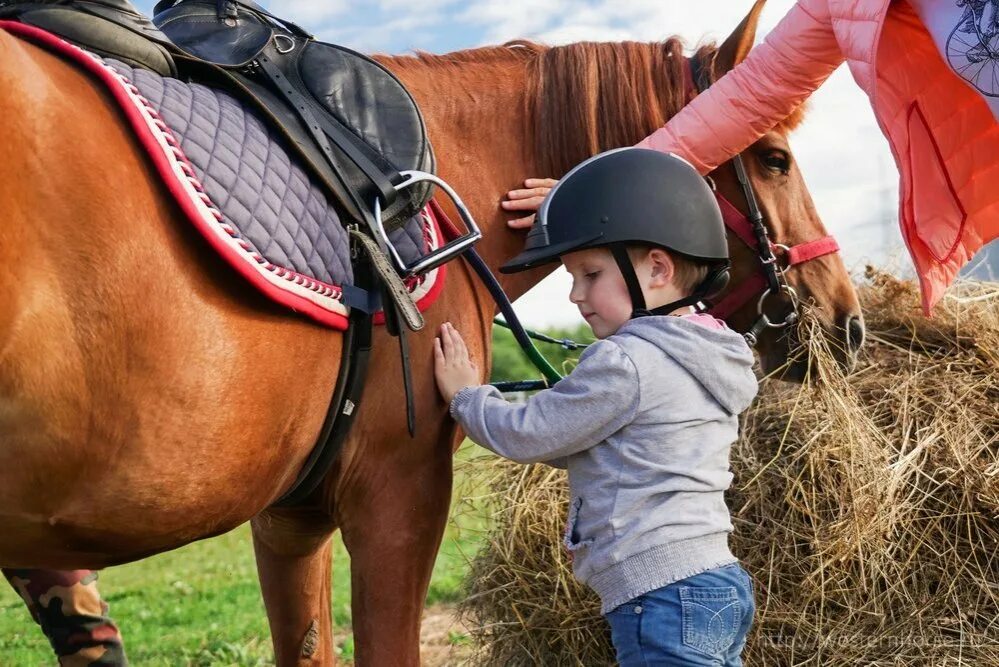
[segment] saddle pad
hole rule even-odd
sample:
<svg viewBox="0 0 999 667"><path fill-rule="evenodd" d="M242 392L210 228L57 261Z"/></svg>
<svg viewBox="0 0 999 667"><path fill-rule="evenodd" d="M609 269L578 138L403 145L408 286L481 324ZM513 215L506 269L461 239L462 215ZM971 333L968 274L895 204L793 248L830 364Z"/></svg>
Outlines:
<svg viewBox="0 0 999 667"><path fill-rule="evenodd" d="M190 84L94 55L35 27L0 21L0 27L71 58L103 82L121 108L168 189L191 222L228 263L268 297L327 326L345 330L350 309L343 302L344 287L353 284L347 233L322 191L276 140L275 132L228 94L199 84ZM431 207L427 207L389 237L407 263L442 245L442 235ZM406 283L421 311L428 308L443 287L444 265Z"/></svg>

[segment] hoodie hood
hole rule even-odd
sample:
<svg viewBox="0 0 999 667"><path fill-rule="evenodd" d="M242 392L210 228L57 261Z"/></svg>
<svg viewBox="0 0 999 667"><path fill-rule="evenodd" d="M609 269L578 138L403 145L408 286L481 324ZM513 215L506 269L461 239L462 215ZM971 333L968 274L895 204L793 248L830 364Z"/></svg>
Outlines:
<svg viewBox="0 0 999 667"><path fill-rule="evenodd" d="M624 324L614 336L630 335L646 341L656 346L697 380L725 410L732 414L741 413L750 405L758 390L758 382L753 369L755 359L752 351L741 334L730 329L719 320L703 315L687 316L655 316L635 318ZM712 327L712 321L722 325Z"/></svg>

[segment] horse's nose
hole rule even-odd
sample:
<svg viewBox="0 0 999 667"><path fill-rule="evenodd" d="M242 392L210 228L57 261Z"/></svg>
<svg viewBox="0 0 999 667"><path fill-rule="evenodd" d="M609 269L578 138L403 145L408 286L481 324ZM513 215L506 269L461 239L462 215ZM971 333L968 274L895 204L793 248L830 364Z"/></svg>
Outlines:
<svg viewBox="0 0 999 667"><path fill-rule="evenodd" d="M852 355L856 354L860 349L863 344L865 336L865 327L863 319L860 315L851 315L847 317L845 326L847 351Z"/></svg>

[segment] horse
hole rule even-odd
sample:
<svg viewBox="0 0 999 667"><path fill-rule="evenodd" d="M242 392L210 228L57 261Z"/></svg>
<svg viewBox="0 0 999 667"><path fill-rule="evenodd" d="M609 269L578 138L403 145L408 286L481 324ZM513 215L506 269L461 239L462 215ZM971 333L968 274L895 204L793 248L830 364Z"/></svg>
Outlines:
<svg viewBox="0 0 999 667"><path fill-rule="evenodd" d="M426 330L410 339L418 433L408 436L397 347L383 328L376 331L366 387L353 429L337 461L319 488L299 507L271 507L295 479L320 429L339 366L341 334L285 312L252 290L211 251L170 200L109 97L78 69L50 54L0 31L0 137L7 157L0 162L0 200L5 218L0 241L0 430L0 564L6 567L101 568L145 557L252 522L253 546L278 665L333 663L330 603L331 534L338 529L351 556L352 607L357 664L418 665L420 615L450 503L453 453L462 437L434 388L431 347L438 326L448 320L462 332L486 379L494 303L466 265L452 262L444 291L426 315ZM689 101L682 41L674 37L662 43L577 44L552 48L521 42L448 54L378 57L408 86L423 112L443 176L461 193L485 233L477 249L493 268L520 249L524 237L506 230L499 197L531 173L559 175L574 162L602 150L636 143ZM826 234L786 142L798 113L744 152L749 175L774 240L789 244ZM788 279L851 360L859 345L857 296L841 258L832 254L791 270ZM754 40L762 0L721 46L701 48L696 56L718 77L744 58ZM760 338L763 369L777 368L790 355L791 338L774 329ZM551 267L500 278L508 294L515 299L543 278ZM759 269L759 258L731 240L736 285ZM719 190L745 212L745 202L729 165L712 174ZM752 303L728 319L733 327L746 327L757 314Z"/></svg>

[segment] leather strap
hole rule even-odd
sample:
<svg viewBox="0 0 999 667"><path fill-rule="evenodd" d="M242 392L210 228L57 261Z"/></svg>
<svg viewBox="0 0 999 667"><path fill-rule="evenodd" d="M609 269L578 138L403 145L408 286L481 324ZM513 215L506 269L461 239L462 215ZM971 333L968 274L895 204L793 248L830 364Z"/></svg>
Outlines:
<svg viewBox="0 0 999 667"><path fill-rule="evenodd" d="M367 372L373 335L373 323L371 315L359 309L352 309L347 329L344 334L340 368L334 392L316 444L291 486L273 505L278 506L292 506L300 504L316 489L327 474L340 453L358 410ZM363 289L371 290L375 283L371 268L363 254L354 265L355 283Z"/></svg>
<svg viewBox="0 0 999 667"><path fill-rule="evenodd" d="M743 214L722 195L716 191L715 196L721 210L725 226L750 248L756 250L758 246L757 241L747 220Z"/></svg>
<svg viewBox="0 0 999 667"><path fill-rule="evenodd" d="M296 111L319 146L324 156L338 173L342 173L339 163L329 144L330 139L357 165L368 178L382 199L384 209L394 202L397 194L391 179L401 180L401 176L396 172L390 176L382 172L367 155L372 150L364 151L355 142L348 138L349 131L337 126L323 110L317 109L314 101L298 92L296 85L304 85L300 81L290 82L283 71L274 61L287 58L279 53L273 40L256 61L263 73L281 95ZM349 195L355 199L355 206L369 217L370 203L357 200L352 188L347 188Z"/></svg>
<svg viewBox="0 0 999 667"><path fill-rule="evenodd" d="M831 236L827 236L822 238L797 245L790 248L786 251L787 263L788 267L803 263L829 254L833 254L839 252L840 248L835 238Z"/></svg>
<svg viewBox="0 0 999 667"><path fill-rule="evenodd" d="M407 429L411 437L415 436L416 422L415 407L409 349L407 337L406 328L401 325L399 312L390 299L385 299L387 307L383 310L386 328L390 335L398 338L407 417Z"/></svg>
<svg viewBox="0 0 999 667"><path fill-rule="evenodd" d="M404 321L408 327L414 331L419 331L425 326L425 320L413 300L412 296L400 278L394 267L390 264L384 253L370 236L355 228L351 228L349 232L352 239L367 254L376 276L384 287L388 298L383 300L383 310L388 311L393 305L398 308Z"/></svg>

